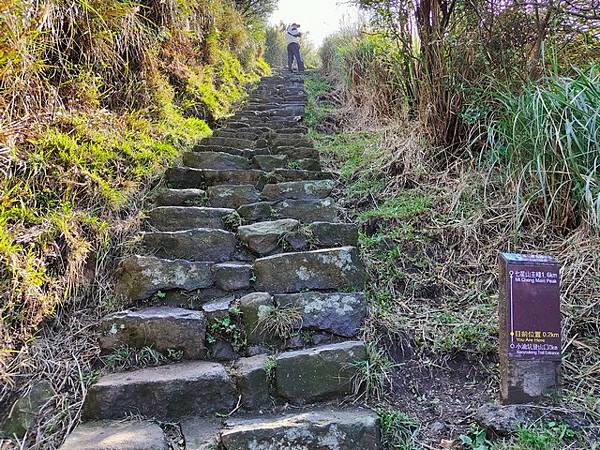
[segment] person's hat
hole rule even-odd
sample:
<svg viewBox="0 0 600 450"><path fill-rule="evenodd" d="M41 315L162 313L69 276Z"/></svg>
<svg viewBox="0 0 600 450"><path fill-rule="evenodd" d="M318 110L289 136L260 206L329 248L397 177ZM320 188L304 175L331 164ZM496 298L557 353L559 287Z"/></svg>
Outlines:
<svg viewBox="0 0 600 450"><path fill-rule="evenodd" d="M300 27L300 24L294 23L291 25L294 27Z"/></svg>

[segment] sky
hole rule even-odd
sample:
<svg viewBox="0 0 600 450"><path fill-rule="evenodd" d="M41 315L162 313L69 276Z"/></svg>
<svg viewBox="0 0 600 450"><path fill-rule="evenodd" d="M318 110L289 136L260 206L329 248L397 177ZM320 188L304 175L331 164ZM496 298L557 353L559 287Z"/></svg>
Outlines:
<svg viewBox="0 0 600 450"><path fill-rule="evenodd" d="M278 24L281 22L288 24L294 22L301 24L301 31L308 34L308 38L319 48L325 37L340 29L342 23L352 24L358 21L358 8L348 4L348 0L279 0L277 9L270 18L271 24Z"/></svg>

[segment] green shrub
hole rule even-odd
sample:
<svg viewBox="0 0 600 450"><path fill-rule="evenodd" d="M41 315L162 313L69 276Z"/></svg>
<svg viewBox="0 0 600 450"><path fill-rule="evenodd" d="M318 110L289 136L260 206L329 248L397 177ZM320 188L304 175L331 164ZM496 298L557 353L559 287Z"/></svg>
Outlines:
<svg viewBox="0 0 600 450"><path fill-rule="evenodd" d="M600 163L600 72L597 66L587 71L580 71L573 77L551 77L540 82L528 84L520 95L501 90L495 92L501 110L490 123L488 153L483 155L494 164L506 165L515 186L515 193L519 214L517 218L518 226L531 214L543 217L549 225L564 228L573 228L585 220L596 228L600 227L600 189L598 171Z"/></svg>

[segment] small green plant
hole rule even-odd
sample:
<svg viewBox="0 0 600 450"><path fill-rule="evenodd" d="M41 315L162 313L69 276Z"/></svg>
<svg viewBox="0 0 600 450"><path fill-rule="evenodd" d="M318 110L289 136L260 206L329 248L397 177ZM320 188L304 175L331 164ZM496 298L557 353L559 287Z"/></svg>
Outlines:
<svg viewBox="0 0 600 450"><path fill-rule="evenodd" d="M288 162L288 168L294 170L299 170L301 167L301 165L299 161L297 160L292 160Z"/></svg>
<svg viewBox="0 0 600 450"><path fill-rule="evenodd" d="M275 356L272 355L267 357L264 368L265 368L267 379L271 382L273 382L275 378L275 373L277 366L277 360Z"/></svg>
<svg viewBox="0 0 600 450"><path fill-rule="evenodd" d="M136 368L161 365L168 362L168 358L159 352L150 347L147 346L140 349L136 349L126 346L124 346L117 349L111 354L105 357L104 361L105 365L109 371L121 371Z"/></svg>
<svg viewBox="0 0 600 450"><path fill-rule="evenodd" d="M366 358L352 363L355 373L352 380L355 394L358 400L363 400L368 401L372 399L380 400L388 387L391 385L391 372L395 365L387 356L383 350L373 343L366 344Z"/></svg>
<svg viewBox="0 0 600 450"><path fill-rule="evenodd" d="M241 216L239 215L237 211L235 211L223 217L223 220L226 226L232 229L236 229L243 224L243 220Z"/></svg>
<svg viewBox="0 0 600 450"><path fill-rule="evenodd" d="M268 336L272 335L284 340L290 338L295 331L302 329L302 314L299 308L291 306L276 306L269 309L259 316L255 331L260 330L261 334Z"/></svg>
<svg viewBox="0 0 600 450"><path fill-rule="evenodd" d="M459 438L461 442L467 449L472 450L490 450L492 444L487 438L485 430L477 426L473 425L470 428L468 435L461 435Z"/></svg>
<svg viewBox="0 0 600 450"><path fill-rule="evenodd" d="M245 347L246 343L245 337L243 332L236 322L232 319L231 314L221 319L216 320L211 323L209 327L209 332L208 343L215 343L217 338L219 338L224 340L230 342L233 347L236 351L239 351Z"/></svg>
<svg viewBox="0 0 600 450"><path fill-rule="evenodd" d="M419 424L412 418L401 411L388 409L381 409L377 411L381 429L383 448L391 450L416 450L421 448L418 444L416 439L420 429Z"/></svg>
<svg viewBox="0 0 600 450"><path fill-rule="evenodd" d="M183 350L171 349L171 348L167 350L166 358L171 361L182 361L184 357L184 352Z"/></svg>

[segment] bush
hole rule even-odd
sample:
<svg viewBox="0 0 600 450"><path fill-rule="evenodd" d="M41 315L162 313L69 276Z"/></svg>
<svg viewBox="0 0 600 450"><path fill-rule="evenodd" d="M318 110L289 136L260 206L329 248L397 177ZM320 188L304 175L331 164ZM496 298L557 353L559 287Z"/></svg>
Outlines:
<svg viewBox="0 0 600 450"><path fill-rule="evenodd" d="M600 69L596 66L587 71L578 71L575 77L549 77L541 82L529 83L519 95L499 89L495 94L501 109L490 122L488 156L492 162L508 166L510 178L515 182L515 192L519 213L517 220L519 225L530 214L540 215L549 223L562 228L572 228L587 220L595 228L600 228L600 189L598 171L600 163Z"/></svg>

